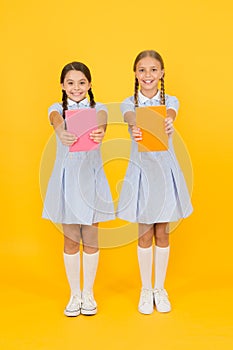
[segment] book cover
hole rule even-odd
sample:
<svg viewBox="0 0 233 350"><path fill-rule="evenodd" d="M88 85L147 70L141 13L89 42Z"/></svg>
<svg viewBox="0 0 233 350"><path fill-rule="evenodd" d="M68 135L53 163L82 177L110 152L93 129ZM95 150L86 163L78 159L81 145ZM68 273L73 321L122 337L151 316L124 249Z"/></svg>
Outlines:
<svg viewBox="0 0 233 350"><path fill-rule="evenodd" d="M140 152L163 151L168 150L168 136L165 132L165 125L164 120L166 116L166 105L160 105L158 106L154 106L140 107L136 108L136 125L141 129L142 133L142 141L138 141L138 151Z"/></svg>
<svg viewBox="0 0 233 350"><path fill-rule="evenodd" d="M97 118L96 114L96 110L93 108L83 108L85 109L67 110L65 111L66 119L67 131L76 135L78 139L69 149L70 152L90 151L98 148L99 144L90 139L89 134L94 130L98 128Z"/></svg>

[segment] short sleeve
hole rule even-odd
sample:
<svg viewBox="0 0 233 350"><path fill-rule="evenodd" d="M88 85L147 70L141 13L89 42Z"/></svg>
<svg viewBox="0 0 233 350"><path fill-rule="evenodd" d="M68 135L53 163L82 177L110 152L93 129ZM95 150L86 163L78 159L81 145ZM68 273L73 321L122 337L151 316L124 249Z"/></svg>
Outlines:
<svg viewBox="0 0 233 350"><path fill-rule="evenodd" d="M95 108L97 112L102 111L106 111L104 112L108 113L108 109L107 108L104 104L100 103L97 102L95 106Z"/></svg>
<svg viewBox="0 0 233 350"><path fill-rule="evenodd" d="M48 116L52 113L50 112L57 111L61 116L63 113L63 109L61 104L59 103L55 103L49 107L48 110Z"/></svg>
<svg viewBox="0 0 233 350"><path fill-rule="evenodd" d="M51 113L52 112L56 111L57 112L61 115L63 114L63 109L61 103L55 103L49 107L48 110L48 117L50 122L50 118L49 117Z"/></svg>
<svg viewBox="0 0 233 350"><path fill-rule="evenodd" d="M135 105L133 101L133 97L128 97L130 98L125 99L121 104L120 108L123 115L124 116L126 112L135 112Z"/></svg>
<svg viewBox="0 0 233 350"><path fill-rule="evenodd" d="M179 103L178 99L174 96L172 96L166 95L166 102L165 100L166 108L168 109L172 109L176 111L177 114L179 107Z"/></svg>

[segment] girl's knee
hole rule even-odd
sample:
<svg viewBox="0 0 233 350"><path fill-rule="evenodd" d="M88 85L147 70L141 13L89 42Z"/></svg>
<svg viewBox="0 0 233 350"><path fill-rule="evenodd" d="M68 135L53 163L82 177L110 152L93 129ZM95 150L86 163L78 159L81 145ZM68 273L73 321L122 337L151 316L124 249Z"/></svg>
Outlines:
<svg viewBox="0 0 233 350"><path fill-rule="evenodd" d="M168 224L164 223L160 223L162 224L156 224L155 231L156 246L157 245L163 247L165 247L169 245L169 237L168 228Z"/></svg>
<svg viewBox="0 0 233 350"><path fill-rule="evenodd" d="M98 250L98 226L96 225L89 226L87 225L83 225L82 228L82 234L83 248L86 253L91 254L96 253Z"/></svg>
<svg viewBox="0 0 233 350"><path fill-rule="evenodd" d="M79 243L74 241L69 238L65 237L64 240L64 252L67 254L76 254L79 250L80 247Z"/></svg>
<svg viewBox="0 0 233 350"><path fill-rule="evenodd" d="M138 240L138 245L143 248L147 248L151 246L153 242L153 232L150 231L140 236Z"/></svg>
<svg viewBox="0 0 233 350"><path fill-rule="evenodd" d="M97 247L93 247L84 245L83 247L83 251L88 254L94 254L98 252L99 248Z"/></svg>
<svg viewBox="0 0 233 350"><path fill-rule="evenodd" d="M72 244L76 243L80 244L81 238L81 226L78 224L63 224L63 233L64 231L65 245L67 242L67 246L69 244L74 245Z"/></svg>
<svg viewBox="0 0 233 350"><path fill-rule="evenodd" d="M154 225L143 224L139 224L139 234L138 245L143 248L147 248L151 246L153 242L154 229Z"/></svg>

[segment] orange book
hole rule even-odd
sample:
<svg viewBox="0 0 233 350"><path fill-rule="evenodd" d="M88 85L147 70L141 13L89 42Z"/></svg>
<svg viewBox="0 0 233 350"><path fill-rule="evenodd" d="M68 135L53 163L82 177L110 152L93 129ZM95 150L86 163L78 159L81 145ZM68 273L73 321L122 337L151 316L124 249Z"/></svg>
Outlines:
<svg viewBox="0 0 233 350"><path fill-rule="evenodd" d="M163 151L168 150L168 136L165 132L165 125L164 120L166 116L166 105L160 105L158 106L154 106L140 107L136 108L136 125L141 129L142 133L142 141L138 141L138 151L140 152Z"/></svg>

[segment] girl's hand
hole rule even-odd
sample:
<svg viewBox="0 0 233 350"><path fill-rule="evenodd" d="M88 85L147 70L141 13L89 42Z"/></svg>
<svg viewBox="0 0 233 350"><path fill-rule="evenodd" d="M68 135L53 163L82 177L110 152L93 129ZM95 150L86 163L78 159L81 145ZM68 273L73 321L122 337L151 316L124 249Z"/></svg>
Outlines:
<svg viewBox="0 0 233 350"><path fill-rule="evenodd" d="M105 134L105 132L103 128L99 128L97 129L92 131L89 136L90 136L90 139L97 143L101 143Z"/></svg>
<svg viewBox="0 0 233 350"><path fill-rule="evenodd" d="M167 117L165 120L165 132L169 135L167 136L171 136L172 135L174 131L173 124L173 119L171 117Z"/></svg>
<svg viewBox="0 0 233 350"><path fill-rule="evenodd" d="M132 126L132 135L135 141L141 141L142 139L142 134L141 129L136 126Z"/></svg>
<svg viewBox="0 0 233 350"><path fill-rule="evenodd" d="M61 141L63 145L67 146L71 146L74 142L76 142L78 138L76 135L72 134L65 130L65 127L64 120L60 114L56 111L52 111L49 117L52 125L53 125L54 129Z"/></svg>
<svg viewBox="0 0 233 350"><path fill-rule="evenodd" d="M77 138L74 134L72 134L67 131L63 129L63 130L57 132L58 135L63 145L67 146L71 146L72 144L78 140L78 136Z"/></svg>

